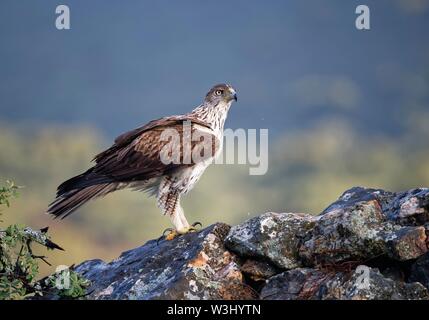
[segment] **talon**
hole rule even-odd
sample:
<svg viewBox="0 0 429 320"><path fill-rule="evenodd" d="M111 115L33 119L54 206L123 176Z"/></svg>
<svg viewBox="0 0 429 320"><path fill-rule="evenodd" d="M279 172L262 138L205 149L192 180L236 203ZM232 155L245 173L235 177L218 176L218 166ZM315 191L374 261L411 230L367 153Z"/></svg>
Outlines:
<svg viewBox="0 0 429 320"><path fill-rule="evenodd" d="M191 227L195 228L197 226L202 227L202 223L200 222L196 222L192 224Z"/></svg>
<svg viewBox="0 0 429 320"><path fill-rule="evenodd" d="M168 228L164 230L162 234L157 240L157 245L158 245L160 241L164 238L164 239L169 241L170 240L175 239L173 238L177 235L175 230L172 228ZM175 233L174 234L174 235L171 234ZM167 235L165 234L168 233Z"/></svg>
<svg viewBox="0 0 429 320"><path fill-rule="evenodd" d="M170 233L173 231L173 228L168 228L164 230L161 237L165 236L165 235L167 232Z"/></svg>
<svg viewBox="0 0 429 320"><path fill-rule="evenodd" d="M164 238L165 240L170 241L177 237L177 236L182 235L193 232L197 232L199 231L196 227L196 226L200 226L201 228L202 224L199 222L195 222L195 223L188 227L181 230L176 230L172 228L166 228L160 238L157 239L157 245Z"/></svg>
<svg viewBox="0 0 429 320"><path fill-rule="evenodd" d="M179 232L179 234L184 234L193 232L197 232L200 230L194 226L199 225L201 226L201 223L198 222L193 224L192 225L185 229L177 232Z"/></svg>

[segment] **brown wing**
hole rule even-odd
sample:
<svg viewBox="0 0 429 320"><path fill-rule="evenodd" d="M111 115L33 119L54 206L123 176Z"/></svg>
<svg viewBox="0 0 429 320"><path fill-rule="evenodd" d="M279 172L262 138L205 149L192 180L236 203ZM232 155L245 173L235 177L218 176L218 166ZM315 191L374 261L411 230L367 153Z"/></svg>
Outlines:
<svg viewBox="0 0 429 320"><path fill-rule="evenodd" d="M139 135L144 132L157 127L166 127L171 126L177 124L181 124L185 121L190 121L193 123L206 127L210 129L211 128L209 124L196 118L187 116L169 116L171 117L166 117L150 121L150 122L145 125L135 129L127 132L119 136L115 139L115 143L113 147L118 146L125 144Z"/></svg>
<svg viewBox="0 0 429 320"><path fill-rule="evenodd" d="M153 121L142 127L126 133L118 137L112 147L95 157L96 164L93 169L93 173L99 176L104 176L116 181L135 181L148 179L161 176L182 167L193 165L197 162L205 160L215 154L219 147L219 140L214 136L205 132L204 128L210 128L207 124L196 119L181 117L171 117ZM160 152L165 150L169 150L180 158L179 162L166 164L161 160ZM167 129L174 129L180 138L180 143L171 143L171 139L167 141L161 134ZM195 158L188 159L184 153L186 147L192 152L199 150L204 151L210 150L210 152L203 152L197 161L193 161ZM184 135L183 122L187 120L191 121L192 125L190 131L186 130ZM194 141L187 135L191 132L194 137L198 135L202 137L199 141ZM170 148L165 148L168 143ZM208 142L211 146L205 146ZM183 160L191 160L191 162L187 162ZM186 145L190 142L190 146Z"/></svg>
<svg viewBox="0 0 429 320"><path fill-rule="evenodd" d="M89 200L116 190L118 182L129 182L143 180L161 176L183 167L194 165L197 161L203 161L215 153L219 146L219 141L212 135L205 132L211 127L197 119L182 117L171 117L153 121L144 126L119 136L113 146L95 157L96 165L83 173L64 182L58 187L56 200L48 207L48 212L58 217L66 217ZM191 132L194 136L202 132L202 137L210 138L197 141L190 140L190 151L200 151L209 142L210 152L197 160L189 163L183 163L183 125L184 120L192 121L192 130L185 130L188 139ZM180 161L176 163L165 164L161 159L160 153L169 142L171 147L171 153L179 154ZM165 129L175 129L180 138L176 143L163 139L162 134Z"/></svg>

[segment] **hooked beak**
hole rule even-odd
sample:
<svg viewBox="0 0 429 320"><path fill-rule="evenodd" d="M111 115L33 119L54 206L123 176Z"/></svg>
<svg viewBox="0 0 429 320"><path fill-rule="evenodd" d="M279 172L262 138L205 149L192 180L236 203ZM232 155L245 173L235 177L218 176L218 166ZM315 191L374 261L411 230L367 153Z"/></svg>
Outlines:
<svg viewBox="0 0 429 320"><path fill-rule="evenodd" d="M230 88L230 92L231 100L235 100L236 101L238 100L236 92L234 89Z"/></svg>

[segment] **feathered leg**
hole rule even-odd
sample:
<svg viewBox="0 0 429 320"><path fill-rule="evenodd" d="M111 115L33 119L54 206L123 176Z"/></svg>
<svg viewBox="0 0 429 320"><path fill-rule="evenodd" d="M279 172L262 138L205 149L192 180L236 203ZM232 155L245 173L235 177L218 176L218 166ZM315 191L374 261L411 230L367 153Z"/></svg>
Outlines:
<svg viewBox="0 0 429 320"><path fill-rule="evenodd" d="M178 235L196 231L196 229L193 225L191 226L188 222L184 214L184 210L180 204L180 195L178 192L170 190L171 182L169 179L166 179L160 184L157 199L157 204L160 209L164 215L168 215L170 218L175 229L168 228L166 231L170 232L166 237L167 240L171 240Z"/></svg>
<svg viewBox="0 0 429 320"><path fill-rule="evenodd" d="M181 234L181 233L185 233L189 230L190 226L184 214L183 208L181 206L179 202L180 201L179 199L176 208L172 214L170 216L172 222L177 232Z"/></svg>

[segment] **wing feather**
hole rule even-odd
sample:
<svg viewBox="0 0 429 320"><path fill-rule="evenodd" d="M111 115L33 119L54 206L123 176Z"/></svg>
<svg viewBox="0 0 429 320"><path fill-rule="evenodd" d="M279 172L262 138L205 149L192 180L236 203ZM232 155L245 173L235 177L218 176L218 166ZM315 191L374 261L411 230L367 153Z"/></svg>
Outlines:
<svg viewBox="0 0 429 320"><path fill-rule="evenodd" d="M175 170L188 166L194 165L195 161L187 164L183 163L183 140L176 146L174 152L179 152L180 156L180 163L176 164L172 163L166 164L161 161L160 153L164 147L170 141L161 141L161 135L164 129L174 129L180 134L181 139L183 135L183 121L189 120L192 124L192 134L198 134L211 137L208 139L191 142L191 153L196 147L203 149L202 144L209 143L211 152L205 157L201 157L198 161L202 161L216 153L219 147L219 139L215 136L206 132L202 133L198 126L202 126L204 128L211 129L209 125L197 119L182 117L170 117L153 121L144 126L131 131L124 134L115 139L115 143L112 147L96 156L95 159L96 164L93 169L95 175L108 177L114 181L128 182L149 179L161 176Z"/></svg>

